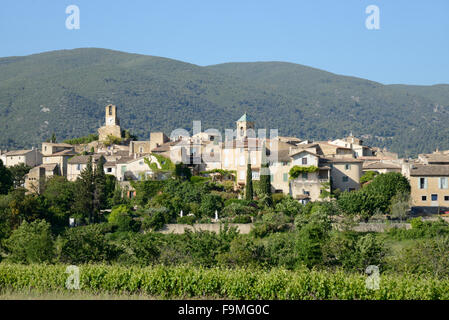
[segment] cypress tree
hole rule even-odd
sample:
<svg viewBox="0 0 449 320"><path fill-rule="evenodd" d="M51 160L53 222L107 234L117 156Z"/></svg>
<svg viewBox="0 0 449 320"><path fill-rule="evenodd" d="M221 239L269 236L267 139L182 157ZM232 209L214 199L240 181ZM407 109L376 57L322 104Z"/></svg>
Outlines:
<svg viewBox="0 0 449 320"><path fill-rule="evenodd" d="M0 162L0 194L7 194L12 186L13 184L13 180L11 171L7 168L6 168L3 163L1 159Z"/></svg>
<svg viewBox="0 0 449 320"><path fill-rule="evenodd" d="M253 190L252 175L252 171L249 156L248 158L247 171L246 182L246 186L245 199L249 201L252 201L253 199Z"/></svg>
<svg viewBox="0 0 449 320"><path fill-rule="evenodd" d="M94 181L94 175L92 163L92 157L89 158L86 168L82 170L76 182L77 190L75 198L75 210L84 217L85 217L87 213L87 219L88 223L93 223L94 197L95 186Z"/></svg>
<svg viewBox="0 0 449 320"><path fill-rule="evenodd" d="M271 178L269 167L269 163L266 157L266 147L264 142L262 149L262 160L260 177L261 193L267 197L266 202L267 205L270 206L272 205Z"/></svg>
<svg viewBox="0 0 449 320"><path fill-rule="evenodd" d="M98 219L98 215L99 217L100 210L104 208L106 203L106 175L104 171L104 165L106 161L102 155L98 160L94 174L94 183L93 206L93 214L94 212L93 219L95 223Z"/></svg>

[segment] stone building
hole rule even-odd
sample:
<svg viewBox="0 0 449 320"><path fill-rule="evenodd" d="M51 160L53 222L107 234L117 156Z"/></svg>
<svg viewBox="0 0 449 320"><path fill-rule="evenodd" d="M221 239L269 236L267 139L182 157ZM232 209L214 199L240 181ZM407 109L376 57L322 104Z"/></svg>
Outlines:
<svg viewBox="0 0 449 320"><path fill-rule="evenodd" d="M98 131L99 137L99 141L102 142L107 140L108 136L112 136L117 138L121 138L121 131L120 124L119 120L117 116L117 110L115 105L107 105L105 109L105 125L99 128Z"/></svg>
<svg viewBox="0 0 449 320"><path fill-rule="evenodd" d="M4 154L4 158L5 160L4 165L7 167L11 167L20 164L24 164L30 167L34 167L42 164L42 154L39 150L32 148L34 149L22 150L10 151Z"/></svg>

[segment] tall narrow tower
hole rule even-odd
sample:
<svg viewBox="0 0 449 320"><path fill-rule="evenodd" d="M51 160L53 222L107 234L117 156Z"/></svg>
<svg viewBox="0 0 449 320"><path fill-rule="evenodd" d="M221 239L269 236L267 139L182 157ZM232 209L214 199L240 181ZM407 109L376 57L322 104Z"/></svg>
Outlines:
<svg viewBox="0 0 449 320"><path fill-rule="evenodd" d="M116 106L114 105L107 105L105 109L105 125L103 126L98 129L99 136L99 140L102 141L106 141L108 136L113 136L119 138L121 137L121 131L119 119L118 120Z"/></svg>
<svg viewBox="0 0 449 320"><path fill-rule="evenodd" d="M255 137L255 126L254 122L251 117L249 117L246 112L244 115L242 115L240 119L236 121L237 129L237 138L240 139L247 138L250 129L252 129L252 133L249 136L251 137Z"/></svg>
<svg viewBox="0 0 449 320"><path fill-rule="evenodd" d="M106 126L111 125L120 125L119 120L117 116L116 110L116 106L114 105L108 105L107 107L106 105L105 120L106 120L105 124Z"/></svg>

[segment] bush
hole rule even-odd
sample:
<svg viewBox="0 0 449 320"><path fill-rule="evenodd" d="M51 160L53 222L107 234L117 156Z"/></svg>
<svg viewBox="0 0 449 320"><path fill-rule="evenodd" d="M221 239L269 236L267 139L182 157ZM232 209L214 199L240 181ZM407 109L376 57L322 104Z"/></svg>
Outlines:
<svg viewBox="0 0 449 320"><path fill-rule="evenodd" d="M54 242L52 237L50 224L43 220L37 220L30 223L24 221L17 230L15 230L6 242L6 247L8 254L8 260L14 262L28 264L33 263L52 262L55 256L55 251Z"/></svg>
<svg viewBox="0 0 449 320"><path fill-rule="evenodd" d="M108 222L112 225L116 227L118 232L124 232L131 231L136 232L140 230L141 223L133 219L131 212L131 208L126 205L120 205L114 208L113 208L111 212L108 217Z"/></svg>
<svg viewBox="0 0 449 320"><path fill-rule="evenodd" d="M283 213L278 213L274 211L270 211L262 215L261 219L255 222L254 227L251 231L252 234L257 237L264 237L269 234L279 232L284 232L291 229L291 219Z"/></svg>
<svg viewBox="0 0 449 320"><path fill-rule="evenodd" d="M234 217L240 215L255 215L256 211L257 210L253 207L248 205L244 202L240 201L226 201L226 203L228 203L222 211L222 215L226 217Z"/></svg>
<svg viewBox="0 0 449 320"><path fill-rule="evenodd" d="M91 225L71 228L66 231L63 235L59 237L58 242L60 250L60 261L66 263L77 264L95 262L110 262L116 257L119 252L116 247L110 244L105 237L106 232L111 231L110 227L100 224L95 224Z"/></svg>
<svg viewBox="0 0 449 320"><path fill-rule="evenodd" d="M180 224L184 224L193 225L196 221L196 217L194 216L185 216L181 217L178 217L177 219L177 223Z"/></svg>
<svg viewBox="0 0 449 320"><path fill-rule="evenodd" d="M252 219L250 215L239 215L241 216L237 216L231 221L234 223L242 223L244 224L253 222L252 221Z"/></svg>
<svg viewBox="0 0 449 320"><path fill-rule="evenodd" d="M279 212L292 217L296 216L296 215L301 213L303 209L303 205L301 204L290 196L287 196L282 198L282 200L278 202L275 206L276 213L277 212Z"/></svg>
<svg viewBox="0 0 449 320"><path fill-rule="evenodd" d="M148 266L156 263L160 254L160 241L158 236L154 233L140 234L129 233L122 239L120 239L119 245L122 252L118 259L118 262L124 264L129 265Z"/></svg>
<svg viewBox="0 0 449 320"><path fill-rule="evenodd" d="M164 225L170 221L170 212L165 208L151 208L146 211L146 215L143 222L144 229L151 229L155 231L162 229Z"/></svg>
<svg viewBox="0 0 449 320"><path fill-rule="evenodd" d="M434 239L421 239L416 241L409 247L404 248L397 254L389 258L388 263L392 271L396 273L412 273L420 275L424 275L441 278L447 278L449 275L449 237L438 237Z"/></svg>

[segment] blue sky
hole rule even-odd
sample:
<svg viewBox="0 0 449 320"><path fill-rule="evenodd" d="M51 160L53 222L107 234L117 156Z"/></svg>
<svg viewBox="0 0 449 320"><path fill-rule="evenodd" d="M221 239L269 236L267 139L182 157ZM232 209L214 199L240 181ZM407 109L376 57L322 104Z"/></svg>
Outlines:
<svg viewBox="0 0 449 320"><path fill-rule="evenodd" d="M86 47L97 47L172 58L200 65L206 65L239 61L287 61L307 65L340 74L351 75L385 83L428 84L449 83L449 0L340 0L291 0L266 1L262 0L127 0L104 1L100 0L48 0L44 1L26 0L2 0L0 6L0 57L23 55L53 50ZM80 8L80 30L69 30L65 28L66 7L73 4ZM369 5L377 5L380 10L380 30L368 30L365 26L366 15L365 8Z"/></svg>

